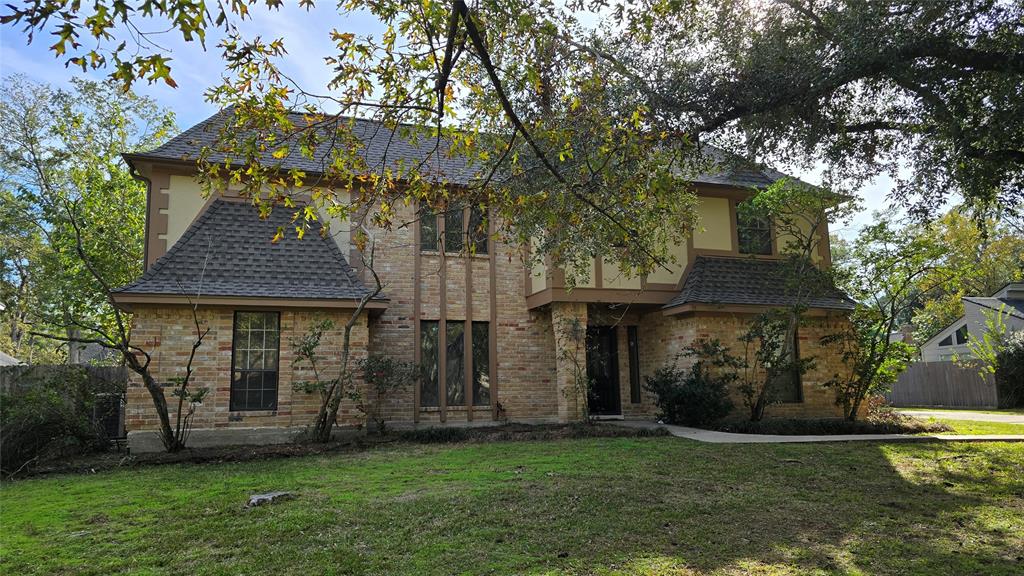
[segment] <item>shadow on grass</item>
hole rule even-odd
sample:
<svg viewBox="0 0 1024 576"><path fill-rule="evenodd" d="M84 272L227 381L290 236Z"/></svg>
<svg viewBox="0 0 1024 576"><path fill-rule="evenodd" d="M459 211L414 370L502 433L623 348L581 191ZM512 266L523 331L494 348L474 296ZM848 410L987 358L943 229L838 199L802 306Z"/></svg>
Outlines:
<svg viewBox="0 0 1024 576"><path fill-rule="evenodd" d="M754 573L788 569L799 573L860 571L877 574L1018 574L1024 549L1024 452L1017 446L949 444L707 445L663 438L511 443L446 447L406 447L369 453L223 465L179 466L87 477L56 477L5 487L0 571L7 573L125 573L140 569L157 573L346 574L557 573ZM245 512L240 507L249 493L274 489L295 490L298 500Z"/></svg>

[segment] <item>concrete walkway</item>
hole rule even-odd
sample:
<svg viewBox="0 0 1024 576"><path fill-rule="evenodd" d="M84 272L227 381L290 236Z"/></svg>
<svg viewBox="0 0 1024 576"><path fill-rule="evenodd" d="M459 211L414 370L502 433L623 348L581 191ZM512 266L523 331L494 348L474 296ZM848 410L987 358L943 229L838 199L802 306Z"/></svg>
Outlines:
<svg viewBox="0 0 1024 576"><path fill-rule="evenodd" d="M938 418L954 420L964 420L1020 424L1024 425L1024 414L1006 413L990 413L965 410L939 410L917 409L898 409L900 413L917 418Z"/></svg>
<svg viewBox="0 0 1024 576"><path fill-rule="evenodd" d="M857 441L898 442L940 441L959 442L1024 442L1024 433L1017 435L947 435L943 434L931 435L878 434L828 435L808 435L804 436L780 435L741 434L707 430L681 426L662 424L646 421L626 420L610 424L635 428L665 428L674 436L707 443L732 444L777 443L812 443Z"/></svg>

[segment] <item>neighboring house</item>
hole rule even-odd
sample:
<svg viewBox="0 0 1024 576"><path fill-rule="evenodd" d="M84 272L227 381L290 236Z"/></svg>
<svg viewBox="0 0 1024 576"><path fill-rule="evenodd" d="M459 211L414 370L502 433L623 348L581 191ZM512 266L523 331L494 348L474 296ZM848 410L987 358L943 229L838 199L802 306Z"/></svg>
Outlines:
<svg viewBox="0 0 1024 576"><path fill-rule="evenodd" d="M1007 284L990 297L962 297L965 314L922 344L920 348L921 360L925 362L949 361L955 358L973 358L968 345L969 338L980 337L987 331L986 320L987 315L1001 313L1008 331L1024 330L1024 281Z"/></svg>
<svg viewBox="0 0 1024 576"><path fill-rule="evenodd" d="M522 248L467 234L467 224L482 215L465 207L418 217L416 207L403 208L396 221L413 223L387 231L375 229L376 265L386 288L354 326L353 359L381 353L421 365L421 381L386 399L386 416L403 425L477 424L498 421L567 422L583 416L573 388L575 370L584 365L594 383L589 405L592 413L608 417L652 417L656 411L643 379L696 339L715 337L741 351L739 337L754 314L789 301L780 283L779 249L786 241L766 222L737 225L736 204L781 175L757 167L734 167L695 178L702 227L684 244L672 248L680 264L634 280L621 277L614 262L595 260L589 277L570 290L564 270L542 265L525 270L520 257ZM330 221L330 236L310 231L302 241L289 235L276 244L269 241L279 225L287 228L293 211L281 208L262 221L249 203L229 194L204 200L194 176L196 153L215 138L221 117L217 114L149 153L124 155L134 170L148 185L145 273L135 282L116 291L116 302L133 312L133 339L152 354L154 375L163 382L183 372L194 335L189 303L198 303L200 319L211 329L196 357L194 384L211 389L194 418L193 441L242 442L275 440L312 422L320 398L294 389L293 383L312 377L306 365L295 365L291 342L321 316L343 324L368 288L353 234L346 222ZM844 322L854 303L838 292L812 301L808 322L798 333L798 353L819 358L813 370L789 382L782 403L769 407L769 416L839 416L832 392L821 385L838 370L839 356L819 345L819 338ZM356 122L369 166L376 168L389 148L389 162L418 161L425 150L373 122ZM149 393L135 380L128 390L127 427L132 435L157 429ZM458 158L441 158L435 166L453 185L468 184L474 171ZM555 334L566 321L587 327L587 346L573 346ZM340 327L325 338L323 371L337 370ZM292 156L284 162L315 177L319 161ZM827 230L821 230L821 248L815 259L822 267L831 265ZM356 423L358 413L346 402L338 419L341 426ZM461 249L468 241L476 244L475 255Z"/></svg>
<svg viewBox="0 0 1024 576"><path fill-rule="evenodd" d="M24 363L22 361L1 351L0 352L0 366L12 366L21 365Z"/></svg>

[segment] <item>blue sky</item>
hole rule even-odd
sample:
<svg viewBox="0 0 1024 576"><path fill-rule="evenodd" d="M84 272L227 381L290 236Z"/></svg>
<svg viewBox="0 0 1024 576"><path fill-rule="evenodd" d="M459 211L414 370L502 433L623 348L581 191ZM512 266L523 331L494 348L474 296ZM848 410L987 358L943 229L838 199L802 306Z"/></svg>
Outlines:
<svg viewBox="0 0 1024 576"><path fill-rule="evenodd" d="M323 57L332 53L333 47L328 34L332 29L364 35L380 33L384 27L371 14L340 15L332 2L318 4L314 9L308 11L289 3L278 11L254 7L250 19L240 24L239 28L246 37L259 35L266 39L283 37L289 54L281 64L283 70L305 87L324 87L331 76L330 68L323 62ZM179 128L184 130L217 110L203 98L204 91L219 80L223 70L217 45L221 35L212 33L208 39L206 52L197 42L187 43L171 33L158 36L157 42L172 53L173 76L179 86L175 89L162 84L137 84L136 91L151 97L161 104L175 111ZM82 71L67 68L48 50L49 38L37 35L36 41L30 46L19 30L4 25L0 30L0 71L4 75L22 73L35 80L65 87L70 78ZM860 191L865 209L847 226L838 226L836 232L848 237L859 226L871 221L871 211L884 208L893 183L887 178L882 178ZM797 172L793 174L809 182L820 183L820 176L812 172ZM142 29L154 30L162 28L160 23L152 22L148 27L143 23L138 26ZM105 74L101 71L89 75L100 80Z"/></svg>

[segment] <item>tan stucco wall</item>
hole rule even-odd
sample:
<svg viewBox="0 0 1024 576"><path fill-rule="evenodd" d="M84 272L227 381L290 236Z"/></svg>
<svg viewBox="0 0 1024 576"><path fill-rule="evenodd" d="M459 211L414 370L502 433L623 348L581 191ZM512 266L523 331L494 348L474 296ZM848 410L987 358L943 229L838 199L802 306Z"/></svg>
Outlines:
<svg viewBox="0 0 1024 576"><path fill-rule="evenodd" d="M730 208L730 199L724 198L701 196L698 203L697 210L699 217L698 229L694 235L693 240L694 247L700 249L733 250L733 226Z"/></svg>
<svg viewBox="0 0 1024 576"><path fill-rule="evenodd" d="M172 247L209 203L209 199L204 197L199 182L192 176L181 174L171 174L165 178L155 178L153 182L166 182L166 186L162 185L154 186L154 193L164 195L165 201L157 204L168 206L164 208L158 208L157 212L166 217L166 231L157 226L151 232L164 243L160 250L161 254ZM348 257L351 244L351 227L349 222L336 216L332 216L325 210L320 210L319 216L329 228L330 234L343 254ZM334 192L336 201L343 205L349 203L350 193L343 190ZM225 196L237 196L237 187L228 191ZM279 210L290 210L279 206Z"/></svg>

